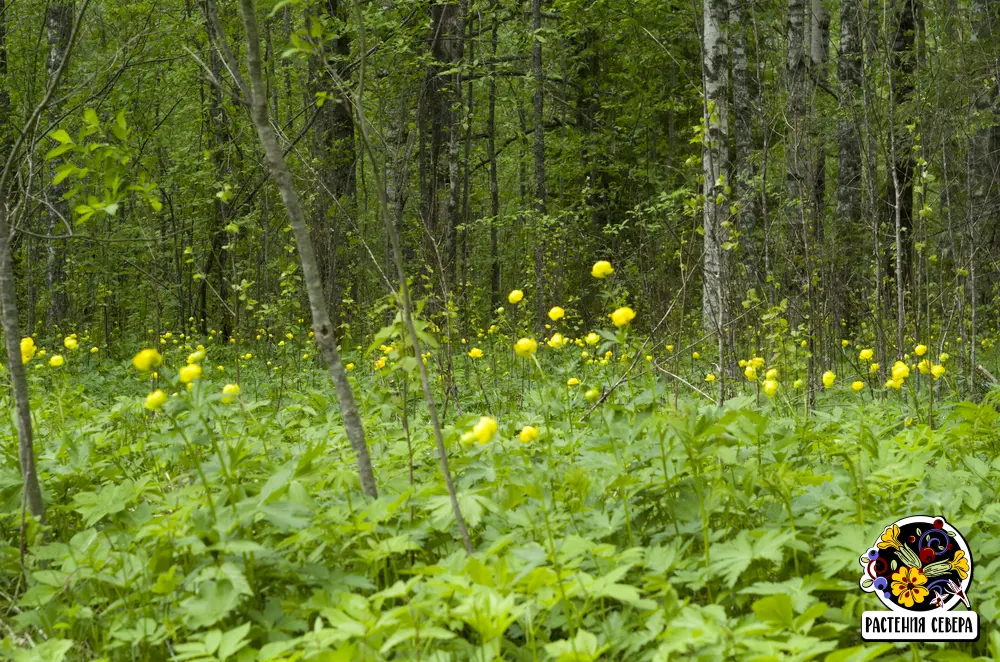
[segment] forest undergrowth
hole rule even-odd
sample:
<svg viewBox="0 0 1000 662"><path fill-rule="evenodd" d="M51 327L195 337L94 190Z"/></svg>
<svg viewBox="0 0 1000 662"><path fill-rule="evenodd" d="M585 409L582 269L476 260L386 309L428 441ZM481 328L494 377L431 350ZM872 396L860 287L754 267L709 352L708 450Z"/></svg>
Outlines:
<svg viewBox="0 0 1000 662"><path fill-rule="evenodd" d="M387 326L370 346L342 347L367 434L380 496L364 496L327 375L316 361L313 343L299 325L232 345L215 332L204 338L164 332L156 350L114 358L90 349L85 334L28 347L38 467L48 507L44 524L23 515L13 416L1 422L6 460L0 470L0 591L4 600L0 658L28 662L92 660L644 660L963 660L1000 658L1000 633L988 625L1000 615L1000 410L1000 390L973 404L948 396L947 361L920 363L925 347L892 372L900 387L850 380L851 365L871 363L870 353L845 346L843 365L825 375L810 407L793 363L777 365L779 354L747 357L740 394L716 406L709 360L629 334L630 309L611 320L619 329L519 341L497 326L455 343L449 372L443 347L429 346L426 361L435 383L451 471L474 551L467 555L459 536L411 355L403 349L400 324ZM858 589L859 557L888 522L915 513L943 515L964 533L977 563L971 598L985 627L979 642L968 644L864 644L858 620L878 602Z"/></svg>

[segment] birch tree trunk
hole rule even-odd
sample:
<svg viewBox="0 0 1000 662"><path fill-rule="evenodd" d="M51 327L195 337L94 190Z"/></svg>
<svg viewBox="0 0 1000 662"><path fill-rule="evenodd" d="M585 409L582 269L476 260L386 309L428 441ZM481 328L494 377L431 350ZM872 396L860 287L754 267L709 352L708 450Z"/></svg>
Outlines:
<svg viewBox="0 0 1000 662"><path fill-rule="evenodd" d="M703 215L704 247L702 265L702 315L704 331L715 335L719 360L718 390L720 407L725 400L727 366L725 353L727 346L728 325L727 282L727 254L723 248L728 232L724 224L728 219L731 190L728 153L729 121L728 103L729 85L726 38L726 32L729 7L727 0L703 0L703 36L702 69L704 90L703 119L705 134L703 138Z"/></svg>
<svg viewBox="0 0 1000 662"><path fill-rule="evenodd" d="M756 193L753 182L754 172L751 160L752 147L753 114L747 53L746 13L743 7L749 0L729 0L729 15L732 74L734 164L732 168L734 176L733 190L736 201L736 224L741 233L741 253L745 258L746 266L756 273L759 264L758 253L755 247L753 234L756 226Z"/></svg>
<svg viewBox="0 0 1000 662"><path fill-rule="evenodd" d="M726 0L704 0L703 72L705 92L704 120L706 129L703 148L704 202L703 222L704 236L703 281L703 325L706 332L716 332L720 337L723 326L726 322L723 286L725 275L725 254L721 246L725 239L722 224L727 218L728 201L723 199L728 184L728 82L727 51L725 30L728 11Z"/></svg>
<svg viewBox="0 0 1000 662"><path fill-rule="evenodd" d="M315 340L328 367L337 395L347 436L355 453L358 472L364 494L377 498L377 489L361 419L357 409L352 389L338 350L328 312L320 273L304 212L281 148L268 117L266 89L261 70L260 39L252 0L241 0L240 5L246 40L249 87L239 79L238 69L233 61L230 67L250 105L251 114L271 175L282 197L296 241L311 309Z"/></svg>

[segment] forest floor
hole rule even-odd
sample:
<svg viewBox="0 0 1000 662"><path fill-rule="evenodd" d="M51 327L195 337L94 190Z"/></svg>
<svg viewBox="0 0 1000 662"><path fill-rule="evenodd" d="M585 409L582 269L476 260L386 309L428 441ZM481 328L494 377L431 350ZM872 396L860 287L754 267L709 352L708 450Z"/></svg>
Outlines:
<svg viewBox="0 0 1000 662"><path fill-rule="evenodd" d="M90 660L688 660L1000 660L1000 632L989 625L1000 615L1000 415L994 394L975 404L946 398L948 374L935 381L915 368L899 388L851 387L846 364L806 412L804 390L771 372L764 358L742 394L719 407L709 401L708 361L632 340L623 331L545 344L519 358L511 349L515 339L496 330L450 348L457 400L444 394L445 348L429 348L449 465L474 552L467 555L456 525L414 365L390 336L343 351L362 415L378 486L378 499L364 497L331 385L303 328L232 345L220 337L162 336L162 365L105 356L81 337L78 348L40 347L29 364L38 464L48 510L44 526L28 517L24 531L12 416L5 419L0 551L0 659L39 662ZM861 612L884 608L858 585L864 570L859 560L894 520L920 514L943 517L963 535L977 567L969 596L984 628L977 643L865 643L860 636ZM937 391L932 427L927 420L931 388ZM685 380L669 379L656 366L666 366ZM599 400L626 372L630 378Z"/></svg>

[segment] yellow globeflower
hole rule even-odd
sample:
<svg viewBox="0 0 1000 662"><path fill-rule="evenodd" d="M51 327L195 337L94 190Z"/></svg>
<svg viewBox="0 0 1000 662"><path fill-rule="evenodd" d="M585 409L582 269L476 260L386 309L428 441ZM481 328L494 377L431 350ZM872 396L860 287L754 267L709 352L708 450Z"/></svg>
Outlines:
<svg viewBox="0 0 1000 662"><path fill-rule="evenodd" d="M48 362L50 366L56 368L61 367L64 363L64 359L62 355L57 354L51 357Z"/></svg>
<svg viewBox="0 0 1000 662"><path fill-rule="evenodd" d="M240 392L240 388L238 384L227 384L222 388L223 396L220 400L226 404L232 403L235 399L235 396L238 396Z"/></svg>
<svg viewBox="0 0 1000 662"><path fill-rule="evenodd" d="M375 362L374 366L375 370L380 370L384 368L387 360L386 356L382 356Z"/></svg>
<svg viewBox="0 0 1000 662"><path fill-rule="evenodd" d="M774 397L778 390L778 382L773 379L766 379L763 384L763 390L768 397Z"/></svg>
<svg viewBox="0 0 1000 662"><path fill-rule="evenodd" d="M475 440L479 445L485 445L492 439L497 429L497 423L495 419L491 417L481 417L472 430L463 434L462 441L468 443Z"/></svg>
<svg viewBox="0 0 1000 662"><path fill-rule="evenodd" d="M801 379L796 379L793 383L793 388L796 389L801 389L804 384L803 380Z"/></svg>
<svg viewBox="0 0 1000 662"><path fill-rule="evenodd" d="M95 354L99 352L99 348L96 346L95 346L91 348L90 352L93 354Z"/></svg>
<svg viewBox="0 0 1000 662"><path fill-rule="evenodd" d="M473 347L468 353L468 357L469 356L474 359L482 358L484 354L483 354L482 350L477 347Z"/></svg>
<svg viewBox="0 0 1000 662"><path fill-rule="evenodd" d="M715 381L716 379L715 375L711 373L707 373L705 377L705 381L710 383Z"/></svg>
<svg viewBox="0 0 1000 662"><path fill-rule="evenodd" d="M199 349L190 354L187 358L187 364L199 363L203 361L206 357L206 353L204 349Z"/></svg>
<svg viewBox="0 0 1000 662"><path fill-rule="evenodd" d="M535 426L524 426L520 432L519 438L522 443L529 443L534 440L539 436L539 429Z"/></svg>
<svg viewBox="0 0 1000 662"><path fill-rule="evenodd" d="M807 348L808 346L808 341L804 339L802 341L801 339L800 346L802 348Z"/></svg>
<svg viewBox="0 0 1000 662"><path fill-rule="evenodd" d="M249 360L253 358L253 354L248 352L243 357L244 360Z"/></svg>
<svg viewBox="0 0 1000 662"><path fill-rule="evenodd" d="M523 299L524 295L523 290L515 289L508 294L508 300L510 304L517 304Z"/></svg>
<svg viewBox="0 0 1000 662"><path fill-rule="evenodd" d="M551 347L557 349L561 347L567 343L566 339L561 335L563 334L556 332L546 343Z"/></svg>
<svg viewBox="0 0 1000 662"><path fill-rule="evenodd" d="M870 361L874 356L873 349L864 349L860 351L859 355L859 359L865 361Z"/></svg>
<svg viewBox="0 0 1000 662"><path fill-rule="evenodd" d="M748 365L744 370L744 374L747 380L754 383L757 379L756 369L752 365Z"/></svg>
<svg viewBox="0 0 1000 662"><path fill-rule="evenodd" d="M778 371L775 367L770 369L765 372L765 379L772 380L776 380L778 377Z"/></svg>
<svg viewBox="0 0 1000 662"><path fill-rule="evenodd" d="M580 384L580 380L575 377L573 377L567 380L567 386L571 388Z"/></svg>
<svg viewBox="0 0 1000 662"><path fill-rule="evenodd" d="M918 372L925 375L930 374L931 368L931 362L927 359L922 359L917 365Z"/></svg>
<svg viewBox="0 0 1000 662"><path fill-rule="evenodd" d="M930 371L934 379L936 380L941 377L947 372L944 366L940 364L936 364L931 367Z"/></svg>
<svg viewBox="0 0 1000 662"><path fill-rule="evenodd" d="M194 363L182 367L179 372L179 378L182 383L189 384L200 377L202 373L202 367L198 364Z"/></svg>
<svg viewBox="0 0 1000 662"><path fill-rule="evenodd" d="M879 372L880 367L879 363L876 362L871 364L869 370L870 374L875 374Z"/></svg>
<svg viewBox="0 0 1000 662"><path fill-rule="evenodd" d="M928 350L927 346L922 344L918 344L914 349L914 353L919 357L925 355Z"/></svg>
<svg viewBox="0 0 1000 662"><path fill-rule="evenodd" d="M347 363L345 366L345 370L349 372L354 370L355 368L355 364L353 363Z"/></svg>
<svg viewBox="0 0 1000 662"><path fill-rule="evenodd" d="M20 347L22 363L29 363L35 355L37 348L32 337L24 337L20 342Z"/></svg>
<svg viewBox="0 0 1000 662"><path fill-rule="evenodd" d="M848 347L850 343L849 340L845 339L842 339L841 343L843 348L844 348Z"/></svg>
<svg viewBox="0 0 1000 662"><path fill-rule="evenodd" d="M635 318L636 313L628 306L619 308L609 315L614 325L619 328L623 327L630 323Z"/></svg>
<svg viewBox="0 0 1000 662"><path fill-rule="evenodd" d="M159 367L162 363L162 357L159 352L154 349L144 349L135 355L132 362L135 368L143 372Z"/></svg>
<svg viewBox="0 0 1000 662"><path fill-rule="evenodd" d="M851 387L854 391L859 391L863 389L865 385L866 384L862 381L859 380L852 382Z"/></svg>
<svg viewBox="0 0 1000 662"><path fill-rule="evenodd" d="M835 373L829 370L823 373L822 378L822 382L825 388L829 389L833 386L835 381L836 377Z"/></svg>
<svg viewBox="0 0 1000 662"><path fill-rule="evenodd" d="M71 350L75 350L78 346L78 342L76 338L72 336L69 336L64 339L64 345L67 349Z"/></svg>
<svg viewBox="0 0 1000 662"><path fill-rule="evenodd" d="M948 353L942 353L939 357L939 359L942 363L947 361L950 357Z"/></svg>
<svg viewBox="0 0 1000 662"><path fill-rule="evenodd" d="M598 344L600 340L600 335L592 331L586 335L584 339L587 345L594 346Z"/></svg>
<svg viewBox="0 0 1000 662"><path fill-rule="evenodd" d="M537 349L537 341L530 338L521 338L515 343L514 348L515 353L517 356L526 358L536 353Z"/></svg>
<svg viewBox="0 0 1000 662"><path fill-rule="evenodd" d="M548 314L549 318L553 321L557 321L565 316L565 312L564 309L558 306L553 306L550 310Z"/></svg>
<svg viewBox="0 0 1000 662"><path fill-rule="evenodd" d="M162 389L157 389L146 396L144 403L144 407L149 410L154 411L159 410L167 402L168 398L167 394Z"/></svg>
<svg viewBox="0 0 1000 662"><path fill-rule="evenodd" d="M669 344L665 346L666 351L669 352L673 352L674 350L674 346L671 344Z"/></svg>
<svg viewBox="0 0 1000 662"><path fill-rule="evenodd" d="M610 262L602 260L595 263L592 268L591 274L594 278L603 279L612 274L614 270Z"/></svg>
<svg viewBox="0 0 1000 662"><path fill-rule="evenodd" d="M692 357L695 361L696 360L700 359L700 353L696 351L694 352L692 352Z"/></svg>
<svg viewBox="0 0 1000 662"><path fill-rule="evenodd" d="M889 389L898 390L900 389L903 383L902 379L898 380L894 379L890 379L885 382L885 387Z"/></svg>
<svg viewBox="0 0 1000 662"><path fill-rule="evenodd" d="M586 401L590 402L594 402L600 398L601 393L599 389L595 387L590 387L585 393L585 397Z"/></svg>
<svg viewBox="0 0 1000 662"><path fill-rule="evenodd" d="M896 361L891 371L892 379L901 382L910 375L910 370L908 365L901 361Z"/></svg>

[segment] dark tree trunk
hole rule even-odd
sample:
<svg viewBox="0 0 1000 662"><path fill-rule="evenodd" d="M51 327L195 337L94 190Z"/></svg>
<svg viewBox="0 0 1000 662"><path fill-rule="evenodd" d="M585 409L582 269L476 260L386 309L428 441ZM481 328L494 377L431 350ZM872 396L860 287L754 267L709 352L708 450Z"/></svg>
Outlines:
<svg viewBox="0 0 1000 662"><path fill-rule="evenodd" d="M347 59L350 55L350 36L343 34L332 41L329 51L320 56L312 56L309 63L309 90L314 99L317 93L327 93L327 98L317 110L313 140L313 154L318 166L320 185L312 211L312 233L318 249L318 257L331 308L331 319L336 329L342 321L342 303L351 270L342 264L351 258L343 248L349 216L354 214L357 188L356 167L356 152L353 117L348 99L338 88L338 83L347 84ZM327 17L333 18L346 14L339 0L324 0L323 9Z"/></svg>
<svg viewBox="0 0 1000 662"><path fill-rule="evenodd" d="M499 213L500 209L496 149L496 98L497 94L495 62L498 48L498 6L496 0L493 0L491 8L492 17L491 38L491 54L487 130L487 157L489 164L490 210L491 219L490 230L491 265L491 309L496 310L501 304L501 264L499 252L498 235Z"/></svg>
<svg viewBox="0 0 1000 662"><path fill-rule="evenodd" d="M439 2L431 6L430 52L433 60L427 72L427 99L423 130L426 140L426 185L423 189L423 208L430 235L434 241L443 241L445 268L453 284L457 257L457 237L459 194L458 167L457 159L461 137L461 128L458 123L459 114L457 107L461 102L461 79L460 68L463 52L464 3Z"/></svg>
<svg viewBox="0 0 1000 662"><path fill-rule="evenodd" d="M47 248L46 273L46 286L50 296L49 306L47 312L47 322L49 326L59 326L66 317L68 306L65 271L67 245L65 240L48 239ZM48 74L50 79L54 76L66 55L73 23L74 9L72 1L56 0L48 5L46 16L47 39L49 47L48 62ZM51 187L49 199L50 204L47 229L49 235L63 235L67 232L62 221L71 222L69 205L63 198L69 188L65 181ZM51 107L50 121L54 121L59 113L59 108Z"/></svg>
<svg viewBox="0 0 1000 662"><path fill-rule="evenodd" d="M545 283L543 238L540 231L547 209L544 127L544 78L542 64L542 41L533 36L532 41L531 67L534 80L533 110L534 118L534 142L533 146L535 179L536 230L534 240L534 258L536 317L536 332L541 333L545 323ZM531 0L532 30L534 36L541 30L541 0Z"/></svg>
<svg viewBox="0 0 1000 662"><path fill-rule="evenodd" d="M919 24L918 17L920 10L919 0L895 0L894 4L898 12L894 35L891 63L893 80L890 102L894 106L895 124L889 129L895 132L895 161L888 189L893 192L896 201L901 240L901 273L897 274L901 278L904 289L911 289L913 279L913 194L915 162L911 146L912 140L905 126L912 121L913 113L907 106L914 92L914 74L916 62L915 42Z"/></svg>

